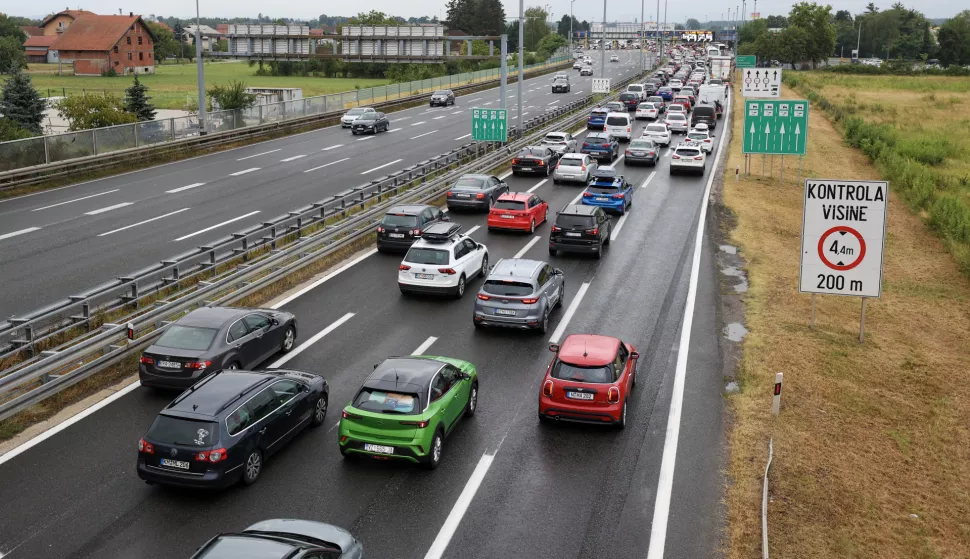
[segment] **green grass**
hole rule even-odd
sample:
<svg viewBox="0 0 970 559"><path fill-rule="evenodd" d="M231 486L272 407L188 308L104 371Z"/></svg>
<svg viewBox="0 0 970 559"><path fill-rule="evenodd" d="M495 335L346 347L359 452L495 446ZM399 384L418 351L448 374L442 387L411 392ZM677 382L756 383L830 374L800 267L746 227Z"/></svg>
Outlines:
<svg viewBox="0 0 970 559"><path fill-rule="evenodd" d="M256 67L250 67L244 62L213 62L205 64L205 78L207 86L237 80L243 81L247 86L302 88L304 97L351 91L357 86L364 88L388 84L391 80L381 79L332 78L290 76L282 77L255 75ZM132 76L113 77L57 75L57 64L31 64L28 70L36 89L45 97L89 93L107 92L122 97L126 88L132 84ZM149 94L157 109L184 109L188 98L197 97L196 64L164 64L157 66L155 75L140 75L140 80L150 88ZM66 65L62 68L66 73L70 72L70 66Z"/></svg>

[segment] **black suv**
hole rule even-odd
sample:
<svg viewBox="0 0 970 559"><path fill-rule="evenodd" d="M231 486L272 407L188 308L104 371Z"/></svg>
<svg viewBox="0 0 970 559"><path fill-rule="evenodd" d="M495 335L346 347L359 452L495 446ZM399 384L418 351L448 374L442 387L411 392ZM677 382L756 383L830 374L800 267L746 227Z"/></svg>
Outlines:
<svg viewBox="0 0 970 559"><path fill-rule="evenodd" d="M697 124L701 123L705 123L711 131L716 129L717 122L716 107L712 104L702 103L694 107L691 116L691 128L696 127Z"/></svg>
<svg viewBox="0 0 970 559"><path fill-rule="evenodd" d="M637 105L641 102L640 94L625 92L620 94L619 101L626 107L627 111L632 111L636 110Z"/></svg>
<svg viewBox="0 0 970 559"><path fill-rule="evenodd" d="M394 250L406 251L421 234L423 230L433 224L444 221L450 221L449 217L439 208L431 205L414 204L393 207L388 210L377 229L377 249L382 252Z"/></svg>
<svg viewBox="0 0 970 559"><path fill-rule="evenodd" d="M190 387L160 412L146 434L138 442L137 473L145 482L195 488L226 487L240 481L249 486L258 479L265 459L277 451L307 426L317 427L325 421L330 390L325 379L317 374L291 370L250 371L226 370L216 372Z"/></svg>
<svg viewBox="0 0 970 559"><path fill-rule="evenodd" d="M557 213L557 218L551 229L549 244L549 255L556 255L558 251L571 252L592 253L599 259L602 255L604 245L609 245L612 228L612 223L609 217L602 208L582 205L567 205Z"/></svg>

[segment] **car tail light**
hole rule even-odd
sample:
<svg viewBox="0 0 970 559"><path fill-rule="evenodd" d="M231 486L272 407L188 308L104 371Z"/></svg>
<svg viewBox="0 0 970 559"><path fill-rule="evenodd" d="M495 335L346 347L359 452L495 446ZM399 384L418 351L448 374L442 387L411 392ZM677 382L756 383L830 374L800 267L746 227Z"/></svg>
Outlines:
<svg viewBox="0 0 970 559"><path fill-rule="evenodd" d="M522 299L522 303L525 304L534 304L538 302L538 298L525 298L527 299Z"/></svg>
<svg viewBox="0 0 970 559"><path fill-rule="evenodd" d="M551 227L551 231L556 232L562 231L560 230L562 229L558 226L554 225Z"/></svg>
<svg viewBox="0 0 970 559"><path fill-rule="evenodd" d="M630 155L630 150L628 149L626 150L625 151L625 155Z"/></svg>
<svg viewBox="0 0 970 559"><path fill-rule="evenodd" d="M377 228L377 232L380 233L384 233L385 231L385 230L382 226L378 226Z"/></svg>
<svg viewBox="0 0 970 559"><path fill-rule="evenodd" d="M452 268L439 268L438 271L443 274L452 275L456 274L456 271Z"/></svg>
<svg viewBox="0 0 970 559"><path fill-rule="evenodd" d="M582 171L586 171L587 169L584 163L582 166L581 164L581 169Z"/></svg>
<svg viewBox="0 0 970 559"><path fill-rule="evenodd" d="M480 301L481 300L485 301L490 300L490 296L483 294L478 294L477 297Z"/></svg>
<svg viewBox="0 0 970 559"><path fill-rule="evenodd" d="M622 193L619 193L612 195L612 198L616 199L620 199L624 198L624 195Z"/></svg>
<svg viewBox="0 0 970 559"><path fill-rule="evenodd" d="M588 148L589 146L589 144L585 142L583 144L583 148Z"/></svg>
<svg viewBox="0 0 970 559"><path fill-rule="evenodd" d="M184 363L184 367L190 369L194 369L201 370L211 366L213 362L209 361L197 361L193 362L188 362Z"/></svg>
<svg viewBox="0 0 970 559"><path fill-rule="evenodd" d="M410 425L415 426L419 428L425 428L429 425L429 421L425 420L423 421L400 421L400 425Z"/></svg>
<svg viewBox="0 0 970 559"><path fill-rule="evenodd" d="M345 419L361 419L362 417L358 415L350 413L346 411L342 411L342 418Z"/></svg>
<svg viewBox="0 0 970 559"><path fill-rule="evenodd" d="M705 143L709 143L712 141L709 139L705 139L704 141Z"/></svg>
<svg viewBox="0 0 970 559"><path fill-rule="evenodd" d="M546 380L543 386L542 392L544 396L551 397L553 396L553 392L554 384L552 380Z"/></svg>
<svg viewBox="0 0 970 559"><path fill-rule="evenodd" d="M154 365L154 359L151 358L144 355L140 357L140 363L143 364L150 365Z"/></svg>
<svg viewBox="0 0 970 559"><path fill-rule="evenodd" d="M450 191L449 190L446 194L447 197L453 197L454 195L454 193Z"/></svg>
<svg viewBox="0 0 970 559"><path fill-rule="evenodd" d="M583 195L583 197L592 197L593 195L593 194L588 192L584 192Z"/></svg>
<svg viewBox="0 0 970 559"><path fill-rule="evenodd" d="M586 233L592 235L597 235L598 233L598 228L591 228L593 229L589 229L585 230Z"/></svg>
<svg viewBox="0 0 970 559"><path fill-rule="evenodd" d="M154 448L152 444L146 441L142 438L143 439L139 439L138 446L138 451L143 453L150 454L154 454Z"/></svg>
<svg viewBox="0 0 970 559"><path fill-rule="evenodd" d="M538 166L540 166L540 167L545 165L544 161L540 160L539 162L538 160Z"/></svg>
<svg viewBox="0 0 970 559"><path fill-rule="evenodd" d="M515 165L519 163L519 159L517 158L515 158L512 160L512 164Z"/></svg>
<svg viewBox="0 0 970 559"><path fill-rule="evenodd" d="M605 148L609 148L611 146L607 143L603 143L605 144L601 144L601 147Z"/></svg>
<svg viewBox="0 0 970 559"><path fill-rule="evenodd" d="M613 386L609 388L607 396L608 403L613 404L618 403L620 398L620 392L618 387Z"/></svg>
<svg viewBox="0 0 970 559"><path fill-rule="evenodd" d="M673 156L672 154L672 159L680 159L682 158L678 155L674 154Z"/></svg>
<svg viewBox="0 0 970 559"><path fill-rule="evenodd" d="M476 194L476 199L481 200L482 200L485 198L485 194L483 193L480 193Z"/></svg>
<svg viewBox="0 0 970 559"><path fill-rule="evenodd" d="M403 264L400 264L399 267L399 271L406 271L411 269L411 266Z"/></svg>
<svg viewBox="0 0 970 559"><path fill-rule="evenodd" d="M694 157L694 160L703 160L703 156L696 156L698 157Z"/></svg>
<svg viewBox="0 0 970 559"><path fill-rule="evenodd" d="M220 448L215 450L198 452L195 457L196 461L215 463L226 460L227 458L227 450L224 448Z"/></svg>
<svg viewBox="0 0 970 559"><path fill-rule="evenodd" d="M629 127L628 126L626 130L628 133L631 132L631 128Z"/></svg>

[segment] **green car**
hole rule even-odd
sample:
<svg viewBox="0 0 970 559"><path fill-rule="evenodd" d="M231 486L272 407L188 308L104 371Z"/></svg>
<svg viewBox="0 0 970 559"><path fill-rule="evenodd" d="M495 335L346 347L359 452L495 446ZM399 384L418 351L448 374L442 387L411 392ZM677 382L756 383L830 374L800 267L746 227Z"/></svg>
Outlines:
<svg viewBox="0 0 970 559"><path fill-rule="evenodd" d="M345 457L361 454L380 459L401 459L423 464L430 469L436 468L441 460L443 441L463 416L472 417L476 411L479 385L475 367L469 362L447 357L409 356L388 358L374 369L350 404L344 408L339 427L339 446L341 454Z"/></svg>

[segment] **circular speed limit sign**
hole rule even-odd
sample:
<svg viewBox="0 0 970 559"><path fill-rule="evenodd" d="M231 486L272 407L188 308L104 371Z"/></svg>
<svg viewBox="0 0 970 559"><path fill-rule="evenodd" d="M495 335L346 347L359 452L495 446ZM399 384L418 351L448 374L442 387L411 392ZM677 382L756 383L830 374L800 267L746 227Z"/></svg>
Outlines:
<svg viewBox="0 0 970 559"><path fill-rule="evenodd" d="M819 238L817 250L821 261L828 267L837 271L845 271L853 269L861 263L865 256L866 250L866 244L861 234L853 228L846 226L837 226L829 229ZM845 243L847 238L849 242Z"/></svg>

